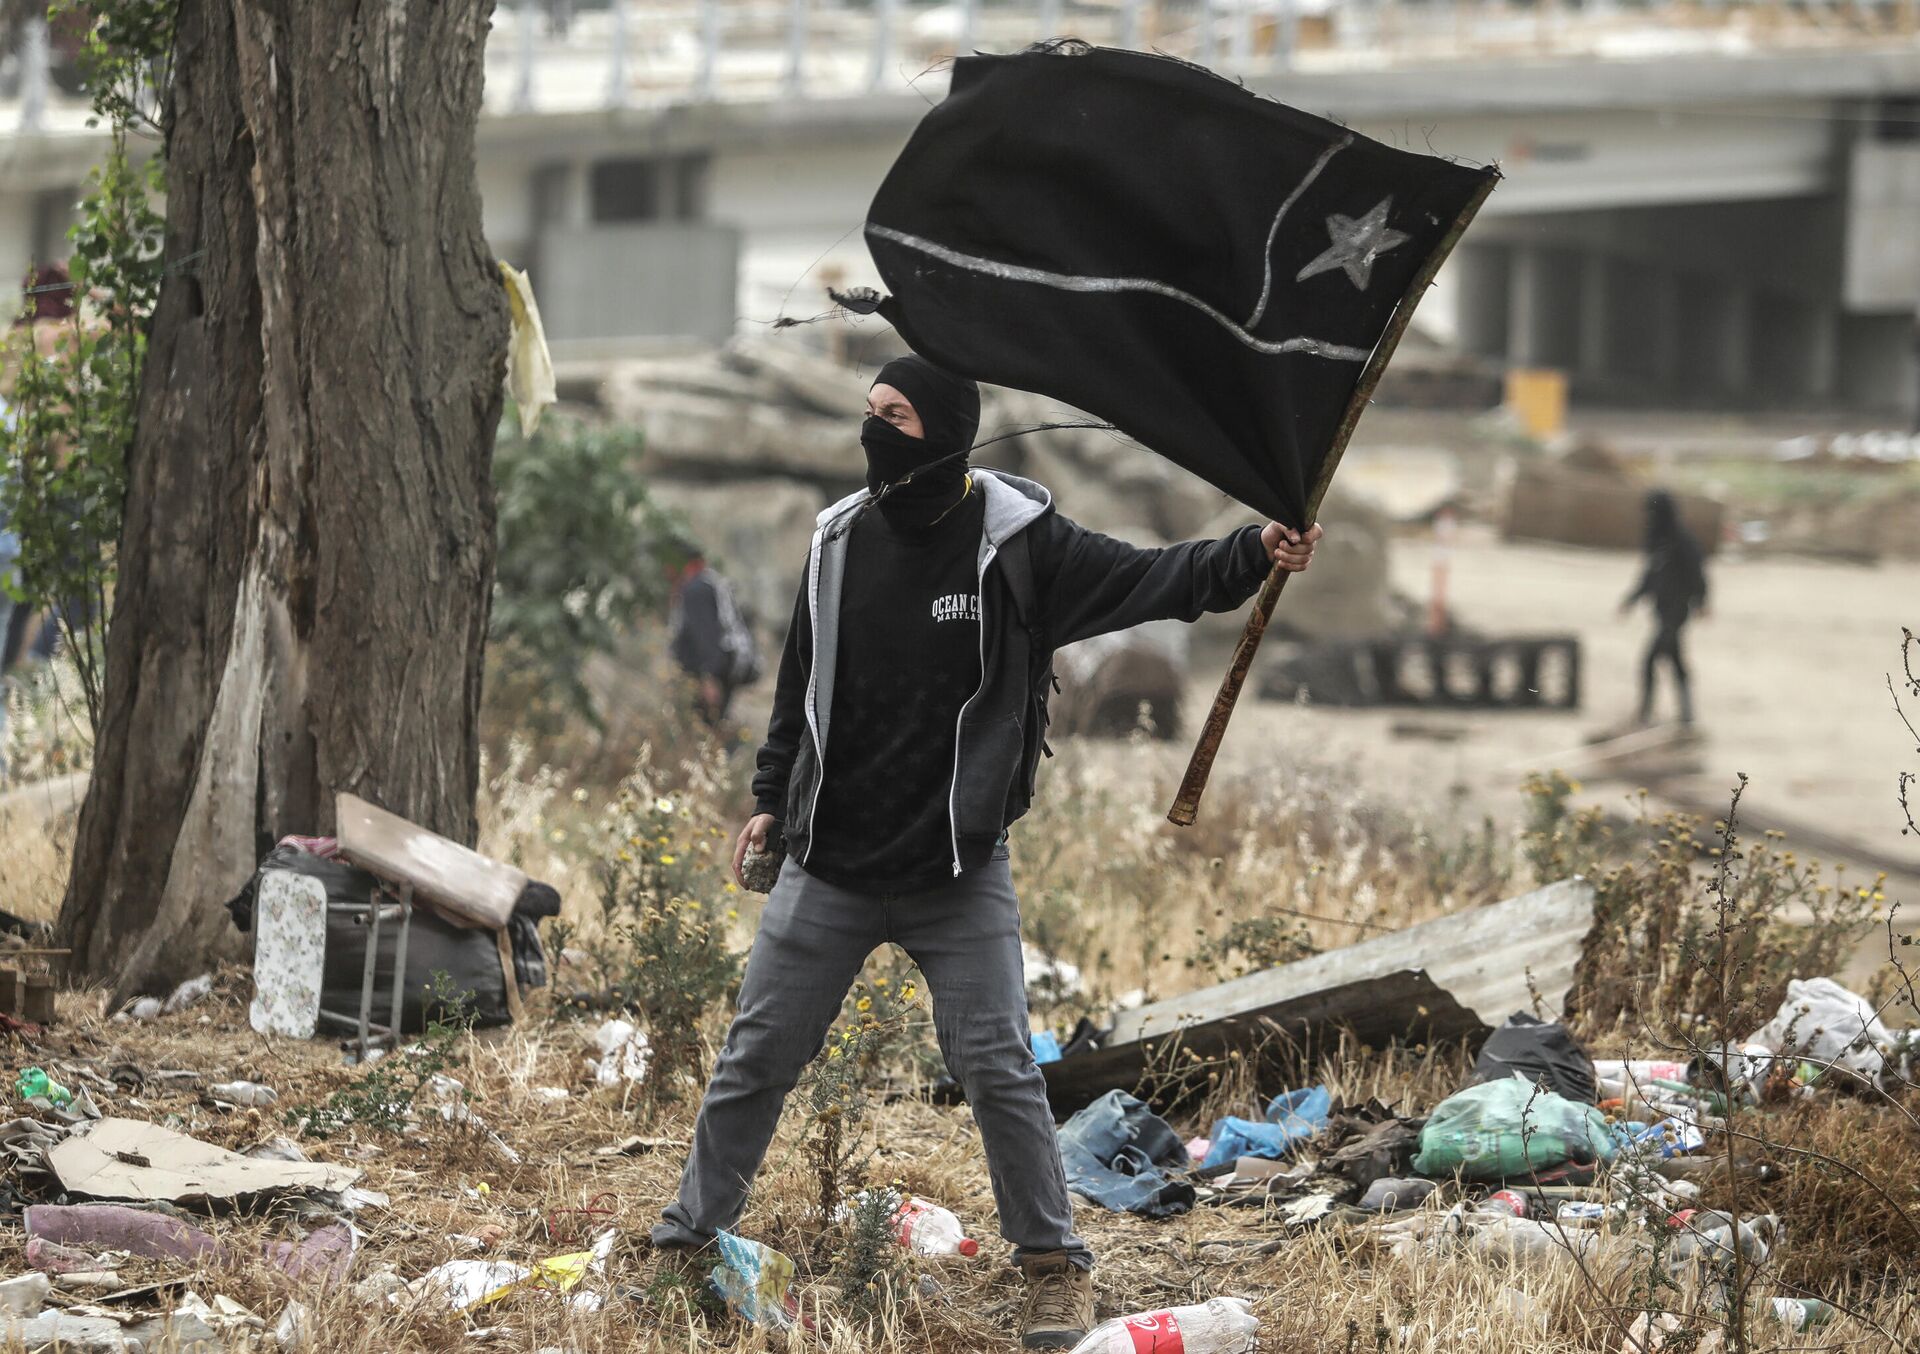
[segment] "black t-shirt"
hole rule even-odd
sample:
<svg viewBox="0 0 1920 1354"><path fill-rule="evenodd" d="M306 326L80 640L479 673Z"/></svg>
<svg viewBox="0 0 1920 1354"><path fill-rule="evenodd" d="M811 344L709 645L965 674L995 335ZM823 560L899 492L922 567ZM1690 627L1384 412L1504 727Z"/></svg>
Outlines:
<svg viewBox="0 0 1920 1354"><path fill-rule="evenodd" d="M817 800L806 870L832 884L872 892L905 892L934 886L953 877L949 804L958 716L981 682L978 569L984 497L977 489L932 527L903 528L878 511L864 512L851 531L840 607L838 648L823 778Z"/></svg>

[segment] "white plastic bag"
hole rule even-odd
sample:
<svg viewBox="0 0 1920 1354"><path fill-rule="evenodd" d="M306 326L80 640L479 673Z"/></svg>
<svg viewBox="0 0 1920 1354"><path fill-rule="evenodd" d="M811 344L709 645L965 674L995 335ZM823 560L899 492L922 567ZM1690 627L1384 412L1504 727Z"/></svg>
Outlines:
<svg viewBox="0 0 1920 1354"><path fill-rule="evenodd" d="M1897 1046L1894 1034L1878 1019L1870 1002L1833 980L1824 977L1789 981L1787 997L1772 1020L1750 1039L1776 1052L1797 1055L1824 1067L1832 1066L1878 1086L1889 1054Z"/></svg>
<svg viewBox="0 0 1920 1354"><path fill-rule="evenodd" d="M595 1031L595 1046L601 1057L588 1061L597 1085L605 1087L637 1084L644 1081L650 1059L650 1045L647 1035L631 1022L618 1019L608 1019Z"/></svg>

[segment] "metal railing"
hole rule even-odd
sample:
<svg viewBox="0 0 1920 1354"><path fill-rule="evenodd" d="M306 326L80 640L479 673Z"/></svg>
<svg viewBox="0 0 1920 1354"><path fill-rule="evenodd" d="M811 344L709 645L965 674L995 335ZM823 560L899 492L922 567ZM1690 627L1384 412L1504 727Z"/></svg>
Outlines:
<svg viewBox="0 0 1920 1354"><path fill-rule="evenodd" d="M1521 55L1576 55L1626 60L1669 54L1726 55L1913 38L1918 0L1002 0L601 0L523 0L497 9L487 54L487 107L494 114L556 113L711 102L855 98L913 90L938 97L944 63L959 51L1011 51L1048 37L1073 36L1101 45L1161 51L1244 77L1282 70L1365 70ZM15 117L0 113L0 128L79 130L85 106L52 87L46 21L36 15L13 35L11 92L0 90L0 108L14 103Z"/></svg>
<svg viewBox="0 0 1920 1354"><path fill-rule="evenodd" d="M500 11L490 52L490 108L502 112L564 111L601 105L654 106L701 102L855 98L914 89L937 98L946 61L967 50L1010 51L1050 38L1069 35L1102 45L1162 51L1242 77L1289 69L1362 70L1503 56L1555 54L1630 59L1670 54L1724 55L1903 39L1915 33L1917 0L1105 0L950 0L942 5L893 0L612 0L573 19L563 36L547 30L539 2Z"/></svg>

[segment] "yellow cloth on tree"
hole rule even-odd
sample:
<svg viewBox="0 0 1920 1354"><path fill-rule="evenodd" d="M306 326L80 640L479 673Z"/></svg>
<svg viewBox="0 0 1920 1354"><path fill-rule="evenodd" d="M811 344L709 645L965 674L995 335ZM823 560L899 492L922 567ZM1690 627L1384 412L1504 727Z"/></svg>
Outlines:
<svg viewBox="0 0 1920 1354"><path fill-rule="evenodd" d="M511 319L507 379L508 390L517 405L522 435L530 437L538 425L543 409L556 401L555 375L538 308L528 275L501 260L500 267L509 303Z"/></svg>

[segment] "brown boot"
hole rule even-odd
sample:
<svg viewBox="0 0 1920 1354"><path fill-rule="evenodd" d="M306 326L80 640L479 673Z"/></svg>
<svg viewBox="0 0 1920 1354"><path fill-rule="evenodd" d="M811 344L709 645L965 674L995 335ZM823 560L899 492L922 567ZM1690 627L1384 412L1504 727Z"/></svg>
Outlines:
<svg viewBox="0 0 1920 1354"><path fill-rule="evenodd" d="M1090 1271L1074 1264L1064 1250L1032 1255L1018 1262L1029 1287L1021 1318L1021 1347L1030 1350L1065 1350L1077 1345L1094 1323L1093 1290Z"/></svg>

